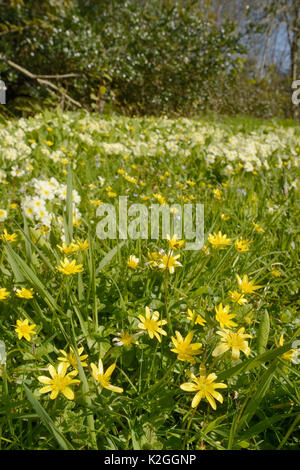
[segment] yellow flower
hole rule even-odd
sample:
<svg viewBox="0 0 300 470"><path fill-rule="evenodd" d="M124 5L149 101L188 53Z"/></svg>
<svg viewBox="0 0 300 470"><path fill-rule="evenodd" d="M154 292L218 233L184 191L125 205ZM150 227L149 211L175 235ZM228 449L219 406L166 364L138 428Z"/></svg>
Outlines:
<svg viewBox="0 0 300 470"><path fill-rule="evenodd" d="M229 314L230 307L227 304L224 308L221 302L218 307L216 305L215 307L216 315L216 319L219 323L221 328L228 327L226 328L230 328L236 326L238 325L230 319L234 318L237 315L233 314Z"/></svg>
<svg viewBox="0 0 300 470"><path fill-rule="evenodd" d="M5 220L7 217L7 211L3 209L0 209L0 220L1 222ZM11 205L12 207L12 204Z"/></svg>
<svg viewBox="0 0 300 470"><path fill-rule="evenodd" d="M221 215L222 220L226 221L230 219L230 216L223 213Z"/></svg>
<svg viewBox="0 0 300 470"><path fill-rule="evenodd" d="M229 331L231 330L218 331L217 334L221 336L221 343L216 347L212 353L213 356L216 357L222 354L231 349L232 351L232 360L238 360L240 356L240 351L242 351L247 357L251 351L245 338L251 338L251 335L247 334L244 334L245 329L242 327L237 332Z"/></svg>
<svg viewBox="0 0 300 470"><path fill-rule="evenodd" d="M6 288L0 288L0 300L5 300L7 296L11 295L10 294L7 290Z"/></svg>
<svg viewBox="0 0 300 470"><path fill-rule="evenodd" d="M167 203L165 199L162 195L155 193L153 193L153 197L155 197L161 205L166 205Z"/></svg>
<svg viewBox="0 0 300 470"><path fill-rule="evenodd" d="M66 363L61 363L58 365L57 372L53 365L49 365L48 370L51 378L46 376L39 376L38 379L41 383L47 385L39 390L40 394L51 392L50 399L55 399L61 391L65 397L70 400L74 400L74 393L70 387L70 385L76 384L80 383L80 380L72 378L78 374L78 370L74 370L66 374L68 366Z"/></svg>
<svg viewBox="0 0 300 470"><path fill-rule="evenodd" d="M137 268L137 267L139 263L139 258L135 257L134 255L130 255L130 256L127 263L128 266L133 269Z"/></svg>
<svg viewBox="0 0 300 470"><path fill-rule="evenodd" d="M169 245L172 250L175 249L173 250L179 249L184 245L185 241L183 240L178 240L176 235L175 233L171 239L169 234L168 236L167 234L167 238L166 238Z"/></svg>
<svg viewBox="0 0 300 470"><path fill-rule="evenodd" d="M256 231L260 233L264 233L265 231L260 225L255 223L256 222L252 222L254 227Z"/></svg>
<svg viewBox="0 0 300 470"><path fill-rule="evenodd" d="M223 235L220 230L217 235L216 233L213 234L209 234L208 236L208 240L211 244L214 249L224 249L231 244L231 239L226 237L228 236L225 234Z"/></svg>
<svg viewBox="0 0 300 470"><path fill-rule="evenodd" d="M60 260L61 266L57 266L56 269L66 275L69 275L78 273L83 271L82 264L76 265L76 261L74 260L71 261L71 262L66 258L65 257L64 261Z"/></svg>
<svg viewBox="0 0 300 470"><path fill-rule="evenodd" d="M147 264L152 267L158 267L160 263L160 261L162 257L163 253L159 252L150 252L148 253L149 259L147 263Z"/></svg>
<svg viewBox="0 0 300 470"><path fill-rule="evenodd" d="M103 204L101 200L91 200L90 198L90 203L95 206L101 206L99 205Z"/></svg>
<svg viewBox="0 0 300 470"><path fill-rule="evenodd" d="M248 280L248 276L246 275L243 276L243 279L241 279L239 275L235 275L237 276L238 285L240 290L244 293L254 293L254 291L261 288L263 286L256 285L255 287L254 283L255 281L254 280L250 281Z"/></svg>
<svg viewBox="0 0 300 470"><path fill-rule="evenodd" d="M229 291L229 295L230 297L232 302L237 303L240 305L243 305L247 303L248 301L244 296L244 294L236 291Z"/></svg>
<svg viewBox="0 0 300 470"><path fill-rule="evenodd" d="M58 357L58 361L65 363L68 367L70 366L75 369L78 370L78 365L76 356L74 351L70 346L70 352L68 353L63 350L59 350L63 355L63 357ZM84 349L85 348L82 347L78 348L78 357L82 366L83 367L87 366L87 362L83 362L86 360L88 356L87 354L83 355L82 354L82 353Z"/></svg>
<svg viewBox="0 0 300 470"><path fill-rule="evenodd" d="M240 238L242 239L237 239L235 242L235 247L237 251L241 252L245 252L249 251L249 246L252 242L248 240L244 239Z"/></svg>
<svg viewBox="0 0 300 470"><path fill-rule="evenodd" d="M34 294L34 292L32 288L29 289L23 288L16 290L16 295L20 298L30 299L33 298Z"/></svg>
<svg viewBox="0 0 300 470"><path fill-rule="evenodd" d="M290 361L297 364L298 362L298 360L299 350L295 349L289 349L291 350L287 351L282 355L283 359ZM279 340L279 345L280 347L283 346L284 342L283 335L282 333Z"/></svg>
<svg viewBox="0 0 300 470"><path fill-rule="evenodd" d="M188 309L187 313L188 317L188 319L192 322L194 321L195 326L197 324L202 325L203 327L206 322L206 321L202 316L198 314L197 317L195 311L195 310ZM196 318L194 317L196 316ZM195 318L195 322L194 320Z"/></svg>
<svg viewBox="0 0 300 470"><path fill-rule="evenodd" d="M73 225L74 227L78 227L81 223L81 220L77 218L73 218Z"/></svg>
<svg viewBox="0 0 300 470"><path fill-rule="evenodd" d="M145 307L146 313L145 317L141 315L138 316L141 322L142 323L139 323L138 327L143 330L147 330L148 334L152 340L154 336L159 340L157 341L161 342L161 338L160 335L167 335L167 333L160 327L168 323L167 322L166 320L158 320L159 318L159 313L158 311L154 311L152 315L150 310L149 307Z"/></svg>
<svg viewBox="0 0 300 470"><path fill-rule="evenodd" d="M30 341L31 337L31 335L36 334L38 334L34 331L33 331L36 326L35 324L29 325L28 319L26 319L22 322L21 320L17 320L17 324L15 326L15 330L18 334L18 339L22 339L23 336L27 341Z"/></svg>
<svg viewBox="0 0 300 470"><path fill-rule="evenodd" d="M137 179L136 178L131 176L127 174L124 175L124 179L125 179L129 182L135 184L137 183Z"/></svg>
<svg viewBox="0 0 300 470"><path fill-rule="evenodd" d="M280 277L281 276L281 272L280 271L276 269L272 269L271 274L276 277Z"/></svg>
<svg viewBox="0 0 300 470"><path fill-rule="evenodd" d="M132 344L139 344L137 340L135 340L134 336L131 335L127 332L121 331L120 333L116 333L118 337L113 338L112 340L115 344L117 346L128 346Z"/></svg>
<svg viewBox="0 0 300 470"><path fill-rule="evenodd" d="M178 355L178 360L183 361L187 361L193 364L197 361L192 357L201 353L201 349L202 345L201 343L196 343L190 344L193 338L194 332L190 331L184 339L180 333L181 332L175 331L176 338L172 336L171 339L176 349L172 349L170 350Z"/></svg>
<svg viewBox="0 0 300 470"><path fill-rule="evenodd" d="M69 255L73 254L79 250L79 248L77 244L73 242L72 242L68 245L64 242L62 245L62 246L57 245L57 246L61 252L65 254L65 255Z"/></svg>
<svg viewBox="0 0 300 470"><path fill-rule="evenodd" d="M77 240L76 241L76 245L77 245L79 250L82 251L87 250L89 248L89 244L88 239L83 240L85 241Z"/></svg>
<svg viewBox="0 0 300 470"><path fill-rule="evenodd" d="M1 237L2 241L7 242L15 242L17 239L17 235L16 233L10 234L9 235L6 229L3 230L3 235L1 235Z"/></svg>
<svg viewBox="0 0 300 470"><path fill-rule="evenodd" d="M188 392L197 392L193 399L191 404L192 408L196 408L202 399L205 398L209 403L214 410L216 410L216 404L215 400L220 401L218 402L223 403L223 398L221 394L215 390L218 388L227 388L227 385L223 383L214 383L217 378L216 374L212 373L206 376L206 374L200 375L198 379L192 372L189 375L193 382L187 382L179 386L181 389Z"/></svg>
<svg viewBox="0 0 300 470"><path fill-rule="evenodd" d="M214 189L213 192L215 199L219 201L222 201L222 191L219 189Z"/></svg>
<svg viewBox="0 0 300 470"><path fill-rule="evenodd" d="M172 256L172 251L171 251L167 254L163 254L161 257L158 267L163 270L169 269L170 274L173 274L176 267L182 267L182 264L176 260L181 256L179 255Z"/></svg>
<svg viewBox="0 0 300 470"><path fill-rule="evenodd" d="M114 392L121 393L123 392L123 388L115 386L110 384L111 376L117 364L113 364L109 367L108 368L106 372L104 372L103 364L101 359L99 359L98 365L98 369L97 366L93 363L91 363L92 374L94 378L102 387Z"/></svg>

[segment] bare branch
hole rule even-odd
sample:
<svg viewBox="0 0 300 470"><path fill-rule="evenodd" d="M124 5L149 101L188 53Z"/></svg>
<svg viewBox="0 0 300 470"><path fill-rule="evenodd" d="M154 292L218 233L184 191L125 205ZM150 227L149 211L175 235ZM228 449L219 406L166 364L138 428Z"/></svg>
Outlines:
<svg viewBox="0 0 300 470"><path fill-rule="evenodd" d="M29 78L36 80L39 84L48 88L50 88L58 92L71 103L72 103L76 106L84 109L84 108L81 103L75 100L66 93L60 88L48 80L40 78L41 77L32 73L28 70L21 66L7 59L2 55L0 55L0 60L2 60L6 62L9 66L17 70L21 73Z"/></svg>

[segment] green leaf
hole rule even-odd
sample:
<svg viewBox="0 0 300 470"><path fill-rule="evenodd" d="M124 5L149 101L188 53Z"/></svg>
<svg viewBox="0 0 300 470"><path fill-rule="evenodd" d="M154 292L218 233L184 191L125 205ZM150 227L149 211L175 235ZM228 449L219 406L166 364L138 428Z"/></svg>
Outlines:
<svg viewBox="0 0 300 470"><path fill-rule="evenodd" d="M64 436L62 432L58 429L54 423L51 418L43 407L32 393L24 383L24 388L28 399L43 423L52 434L58 443L60 447L64 450L75 450L72 446Z"/></svg>
<svg viewBox="0 0 300 470"><path fill-rule="evenodd" d="M269 315L267 310L265 310L259 326L258 337L257 342L258 340L258 352L259 354L263 354L265 352L268 341L270 328L270 322Z"/></svg>
<svg viewBox="0 0 300 470"><path fill-rule="evenodd" d="M55 300L50 294L43 284L34 272L18 254L8 245L6 245L5 250L10 264L13 270L16 277L17 282L29 281L32 285L41 295L52 310L60 310L60 309Z"/></svg>
<svg viewBox="0 0 300 470"><path fill-rule="evenodd" d="M279 362L275 359L271 364L267 370L263 373L256 387L254 394L251 393L251 398L248 402L240 419L237 426L238 431L244 424L248 424L254 415L262 400L269 388L275 372Z"/></svg>
<svg viewBox="0 0 300 470"><path fill-rule="evenodd" d="M73 187L72 172L71 165L69 164L67 180L67 190L66 203L67 225L67 229L66 240L69 245L72 242L73 236L73 204L72 195Z"/></svg>

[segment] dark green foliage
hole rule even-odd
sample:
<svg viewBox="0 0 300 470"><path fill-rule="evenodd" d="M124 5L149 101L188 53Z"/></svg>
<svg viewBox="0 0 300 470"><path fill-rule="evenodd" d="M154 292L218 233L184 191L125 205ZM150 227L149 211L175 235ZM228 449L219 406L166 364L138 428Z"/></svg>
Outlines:
<svg viewBox="0 0 300 470"><path fill-rule="evenodd" d="M2 38L0 51L6 58L24 67L36 75L50 75L75 74L79 76L53 79L55 84L86 107L102 111L104 102L112 103L126 112L155 114L179 112L189 114L196 110L206 110L224 82L229 83L234 77L239 65L238 53L243 52L233 26L227 22L218 27L203 19L199 8L192 3L185 2L184 7L180 1L163 2L156 0L146 4L132 0L111 2L106 0L80 2L63 1L51 2L19 2L5 1L0 4ZM49 96L49 92L33 80L1 61L0 66L1 75L8 84L8 103L21 108L25 101L27 107L34 108L34 103ZM61 106L68 102L62 99Z"/></svg>

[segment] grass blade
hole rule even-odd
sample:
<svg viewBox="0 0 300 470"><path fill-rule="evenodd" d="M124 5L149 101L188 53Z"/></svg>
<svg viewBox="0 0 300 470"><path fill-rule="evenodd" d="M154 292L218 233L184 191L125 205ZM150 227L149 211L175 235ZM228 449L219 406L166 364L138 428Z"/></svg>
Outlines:
<svg viewBox="0 0 300 470"><path fill-rule="evenodd" d="M28 387L24 383L24 388L28 399L35 410L37 414L43 423L52 434L58 443L60 447L64 450L73 450L72 446L64 436L60 430L55 425L51 418L43 407L32 393Z"/></svg>

